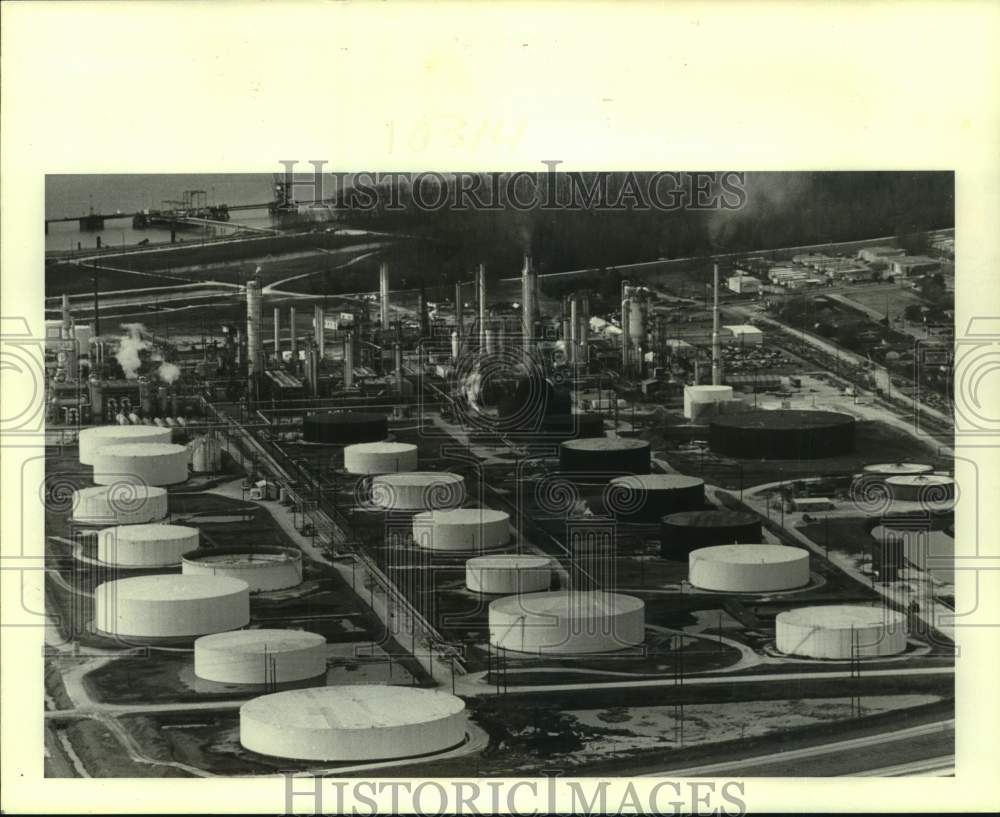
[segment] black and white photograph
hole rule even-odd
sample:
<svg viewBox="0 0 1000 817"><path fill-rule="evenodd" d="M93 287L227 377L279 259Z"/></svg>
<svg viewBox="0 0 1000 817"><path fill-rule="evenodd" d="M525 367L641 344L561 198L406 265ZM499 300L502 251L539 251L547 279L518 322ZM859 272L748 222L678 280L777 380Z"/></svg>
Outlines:
<svg viewBox="0 0 1000 817"><path fill-rule="evenodd" d="M554 763L576 776L719 773L769 777L947 774L954 772L954 641L940 614L954 611L954 466L950 406L956 277L953 173L720 172L506 173L337 174L291 165L272 175L51 175L46 180L46 774L58 777L272 775L290 769L327 775L467 777L537 775Z"/></svg>
<svg viewBox="0 0 1000 817"><path fill-rule="evenodd" d="M750 814L999 812L1000 608L1000 150L1000 6L987 0L824 4L793 0L674 0L670 3L244 0L215 3L0 0L0 810L5 814Z"/></svg>

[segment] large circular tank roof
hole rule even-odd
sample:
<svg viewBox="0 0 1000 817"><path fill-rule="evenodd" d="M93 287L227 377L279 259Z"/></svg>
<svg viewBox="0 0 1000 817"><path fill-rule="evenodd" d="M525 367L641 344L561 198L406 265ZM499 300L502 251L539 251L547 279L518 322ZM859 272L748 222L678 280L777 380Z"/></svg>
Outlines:
<svg viewBox="0 0 1000 817"><path fill-rule="evenodd" d="M377 474L412 471L418 466L418 450L416 445L396 442L369 442L349 445L344 450L344 468L348 473L359 474Z"/></svg>
<svg viewBox="0 0 1000 817"><path fill-rule="evenodd" d="M73 492L73 522L90 525L137 524L163 519L168 513L167 491L163 488L131 483L119 483L107 486L103 485L79 489Z"/></svg>
<svg viewBox="0 0 1000 817"><path fill-rule="evenodd" d="M902 613L879 606L849 605L821 605L789 610L779 614L784 622L811 627L817 627L829 630L847 630L896 622L900 623L906 620Z"/></svg>
<svg viewBox="0 0 1000 817"><path fill-rule="evenodd" d="M306 415L303 420L304 439L309 442L343 445L384 440L388 433L388 423L387 416L383 414L356 412L337 412Z"/></svg>
<svg viewBox="0 0 1000 817"><path fill-rule="evenodd" d="M865 466L863 470L867 474L891 476L895 476L929 474L934 470L934 466L927 464L923 464L903 462L896 463L881 463Z"/></svg>
<svg viewBox="0 0 1000 817"><path fill-rule="evenodd" d="M460 698L442 691L380 685L345 685L285 691L255 698L240 708L240 739L243 747L266 755L307 760L342 761L381 760L430 754L454 747L464 740L466 731L465 704Z"/></svg>
<svg viewBox="0 0 1000 817"><path fill-rule="evenodd" d="M320 634L302 630L267 628L258 628L213 634L201 637L196 644L203 646L249 654L259 654L265 646L268 653L277 653L295 651L307 647L326 644L326 639Z"/></svg>
<svg viewBox="0 0 1000 817"><path fill-rule="evenodd" d="M195 601L205 599L213 599L221 595L246 589L246 583L233 578L209 576L189 576L174 574L160 574L121 579L112 582L117 599L122 600L134 599L144 601Z"/></svg>
<svg viewBox="0 0 1000 817"><path fill-rule="evenodd" d="M741 458L790 459L813 459L840 456L851 453L854 447L856 420L851 416L843 413L824 411L782 409L778 410L758 410L717 416L709 422L709 444L714 453Z"/></svg>
<svg viewBox="0 0 1000 817"><path fill-rule="evenodd" d="M79 437L79 459L82 464L94 465L93 455L96 450L102 447L113 445L143 443L170 443L172 432L171 427L106 425L93 427L81 430Z"/></svg>

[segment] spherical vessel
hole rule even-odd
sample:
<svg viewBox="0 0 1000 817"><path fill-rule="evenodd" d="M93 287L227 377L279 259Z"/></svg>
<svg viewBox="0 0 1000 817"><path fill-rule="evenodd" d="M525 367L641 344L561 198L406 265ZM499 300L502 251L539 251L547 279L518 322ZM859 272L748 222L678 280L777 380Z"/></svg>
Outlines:
<svg viewBox="0 0 1000 817"><path fill-rule="evenodd" d="M863 470L866 475L881 476L889 477L896 476L914 476L924 474L929 474L935 470L933 466L928 464L906 463L880 463L865 466Z"/></svg>
<svg viewBox="0 0 1000 817"><path fill-rule="evenodd" d="M184 482L188 476L188 452L185 446L172 444L135 443L126 445L104 446L94 452L94 483L101 485L109 485L127 482L155 486L170 485Z"/></svg>
<svg viewBox="0 0 1000 817"><path fill-rule="evenodd" d="M263 629L249 629L203 636L194 642L194 672L200 678L221 683L242 684L288 683L318 677L326 672L326 639L321 635L301 630Z"/></svg>
<svg viewBox="0 0 1000 817"><path fill-rule="evenodd" d="M492 601L489 606L490 643L495 646L519 652L557 654L575 654L608 652L642 644L644 637L644 602L635 597L602 591L556 591L512 596Z"/></svg>
<svg viewBox="0 0 1000 817"><path fill-rule="evenodd" d="M894 476L886 479L886 484L893 499L899 501L919 502L927 507L949 502L955 498L955 483L953 478L943 475L928 474L913 476Z"/></svg>
<svg viewBox="0 0 1000 817"><path fill-rule="evenodd" d="M144 425L138 426L109 425L89 428L82 430L79 435L79 460L81 464L94 465L94 453L101 447L138 443L167 444L171 442L172 429L168 427L148 426Z"/></svg>
<svg viewBox="0 0 1000 817"><path fill-rule="evenodd" d="M350 412L339 412L305 415L303 422L304 439L309 442L339 445L346 445L384 440L388 435L388 421L386 415L372 413Z"/></svg>
<svg viewBox="0 0 1000 817"><path fill-rule="evenodd" d="M296 586L302 583L302 554L296 549L266 546L250 548L231 547L203 548L183 554L182 571L183 575L224 576L242 580L249 586L250 592L272 591Z"/></svg>
<svg viewBox="0 0 1000 817"><path fill-rule="evenodd" d="M416 472L380 475L373 478L371 494L372 503L379 508L398 511L417 511L458 508L465 502L466 494L463 476L447 472Z"/></svg>
<svg viewBox="0 0 1000 817"><path fill-rule="evenodd" d="M880 606L872 607L857 605L827 605L785 611L776 616L776 645L778 650L787 654L814 658L837 659L849 659L853 657L878 657L898 654L904 651L907 643L905 615Z"/></svg>
<svg viewBox="0 0 1000 817"><path fill-rule="evenodd" d="M286 691L255 698L240 708L240 742L248 750L275 757L320 761L369 761L420 756L443 751L462 744L466 736L465 703L459 698L442 691L379 685L345 685Z"/></svg>
<svg viewBox="0 0 1000 817"><path fill-rule="evenodd" d="M127 483L110 486L101 486L79 489L73 492L73 521L79 524L96 525L131 525L157 521L166 517L168 512L167 494L166 489Z"/></svg>
<svg viewBox="0 0 1000 817"><path fill-rule="evenodd" d="M548 590L551 582L551 560L545 557L521 554L485 556L470 559L466 563L466 587L471 591L486 594L510 594L531 593Z"/></svg>
<svg viewBox="0 0 1000 817"><path fill-rule="evenodd" d="M172 638L196 636L244 627L249 621L249 590L246 582L226 577L163 574L122 579L98 585L94 594L95 627L100 632L112 635L137 638Z"/></svg>
<svg viewBox="0 0 1000 817"><path fill-rule="evenodd" d="M661 557L668 559L682 559L697 548L738 543L761 542L762 532L760 519L755 514L725 510L706 510L671 514L661 519Z"/></svg>
<svg viewBox="0 0 1000 817"><path fill-rule="evenodd" d="M379 474L415 471L418 464L418 450L416 445L404 443L386 442L373 442L349 445L344 450L344 467L347 472L353 474Z"/></svg>
<svg viewBox="0 0 1000 817"><path fill-rule="evenodd" d="M615 478L609 484L605 492L604 503L609 513L620 520L630 522L656 522L666 513L686 511L699 508L705 504L704 481L698 478L677 474L655 474L651 475L632 475Z"/></svg>
<svg viewBox="0 0 1000 817"><path fill-rule="evenodd" d="M788 590L805 586L810 582L809 552L800 548L766 544L743 544L739 545L725 545L696 549L689 554L689 582L699 589L724 592L737 592L752 593Z"/></svg>
<svg viewBox="0 0 1000 817"><path fill-rule="evenodd" d="M197 528L177 525L159 524L135 524L102 529L98 537L98 561L118 566L142 568L180 565L184 553L199 547L199 532Z"/></svg>
<svg viewBox="0 0 1000 817"><path fill-rule="evenodd" d="M416 514L413 518L412 529L414 542L418 547L444 551L478 551L502 548L508 544L510 537L510 519L507 513L486 508L461 509L428 511Z"/></svg>
<svg viewBox="0 0 1000 817"><path fill-rule="evenodd" d="M782 409L778 410L759 410L716 417L709 424L709 445L713 452L731 457L763 459L813 459L845 455L853 452L855 437L855 418L839 412Z"/></svg>
<svg viewBox="0 0 1000 817"><path fill-rule="evenodd" d="M630 438L617 438L595 437L567 441L560 444L560 469L586 480L588 476L597 481L606 482L615 475L626 474L648 474L650 470L650 445L647 441Z"/></svg>

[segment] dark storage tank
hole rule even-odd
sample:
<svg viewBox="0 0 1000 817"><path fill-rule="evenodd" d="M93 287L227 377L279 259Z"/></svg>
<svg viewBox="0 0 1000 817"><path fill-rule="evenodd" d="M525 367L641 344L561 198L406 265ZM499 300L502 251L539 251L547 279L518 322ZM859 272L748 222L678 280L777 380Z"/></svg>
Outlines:
<svg viewBox="0 0 1000 817"><path fill-rule="evenodd" d="M668 559L685 560L691 551L699 548L732 544L763 542L760 518L751 513L727 510L703 510L670 514L661 518L661 556Z"/></svg>
<svg viewBox="0 0 1000 817"><path fill-rule="evenodd" d="M388 437L388 421L386 415L371 413L349 412L338 412L306 415L303 421L304 439L309 442L339 445L382 441Z"/></svg>
<svg viewBox="0 0 1000 817"><path fill-rule="evenodd" d="M844 455L853 452L855 439L855 418L839 412L800 410L758 410L714 418L709 425L709 446L714 453L732 457L760 459L814 459Z"/></svg>

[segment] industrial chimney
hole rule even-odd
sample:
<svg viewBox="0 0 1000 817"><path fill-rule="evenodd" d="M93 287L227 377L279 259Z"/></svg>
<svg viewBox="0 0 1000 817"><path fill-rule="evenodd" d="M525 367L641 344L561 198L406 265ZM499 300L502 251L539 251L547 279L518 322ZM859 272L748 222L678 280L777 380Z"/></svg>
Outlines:
<svg viewBox="0 0 1000 817"><path fill-rule="evenodd" d="M525 361L531 358L534 339L536 334L534 322L535 310L536 278L532 257L526 254L524 258L524 264L522 272L522 330Z"/></svg>
<svg viewBox="0 0 1000 817"><path fill-rule="evenodd" d="M478 314L479 331L480 341L479 346L481 351L485 350L487 346L487 323L486 321L487 303L486 269L485 264L479 264L477 276Z"/></svg>
<svg viewBox="0 0 1000 817"><path fill-rule="evenodd" d="M275 366L279 367L281 363L280 328L280 308L276 306L273 310L273 324L274 358Z"/></svg>
<svg viewBox="0 0 1000 817"><path fill-rule="evenodd" d="M256 277L248 280L246 286L247 316L247 353L248 375L252 378L262 374L263 348L263 341L261 336L262 296L261 281Z"/></svg>
<svg viewBox="0 0 1000 817"><path fill-rule="evenodd" d="M381 262L379 270L380 298L380 322L382 332L388 332L390 328L389 309L390 300L389 277L389 268L387 262Z"/></svg>
<svg viewBox="0 0 1000 817"><path fill-rule="evenodd" d="M722 385L721 358L719 327L720 316L719 313L719 273L718 264L714 264L714 269L713 292L713 318L712 341L712 385Z"/></svg>
<svg viewBox="0 0 1000 817"><path fill-rule="evenodd" d="M324 309L317 304L314 308L314 338L317 349L318 357L321 361L325 356L325 314Z"/></svg>

